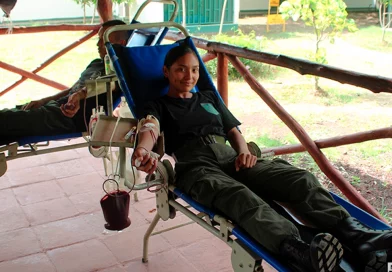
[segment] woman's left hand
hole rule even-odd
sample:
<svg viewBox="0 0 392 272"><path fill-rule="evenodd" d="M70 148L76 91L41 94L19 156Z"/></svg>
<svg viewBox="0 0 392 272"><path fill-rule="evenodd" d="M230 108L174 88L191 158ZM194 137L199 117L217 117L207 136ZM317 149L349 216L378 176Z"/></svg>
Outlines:
<svg viewBox="0 0 392 272"><path fill-rule="evenodd" d="M240 154L239 154L235 161L235 167L237 172L241 169L247 168L251 168L255 165L257 161L257 157L253 155L250 153L242 153Z"/></svg>

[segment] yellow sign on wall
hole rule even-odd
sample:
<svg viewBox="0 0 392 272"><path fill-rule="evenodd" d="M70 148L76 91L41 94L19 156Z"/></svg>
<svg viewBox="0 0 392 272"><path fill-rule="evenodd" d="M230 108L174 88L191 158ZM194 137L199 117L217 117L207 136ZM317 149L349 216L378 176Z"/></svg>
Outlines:
<svg viewBox="0 0 392 272"><path fill-rule="evenodd" d="M279 13L280 0L269 0L269 5L267 19L267 33L269 30L269 25L274 25L279 24L283 25L283 31L285 31L285 21ZM271 14L271 9L272 7L274 11Z"/></svg>

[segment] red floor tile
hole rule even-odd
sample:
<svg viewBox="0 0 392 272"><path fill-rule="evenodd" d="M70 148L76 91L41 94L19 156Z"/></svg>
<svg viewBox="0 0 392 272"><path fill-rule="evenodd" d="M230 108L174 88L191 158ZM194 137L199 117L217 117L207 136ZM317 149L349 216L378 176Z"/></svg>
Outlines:
<svg viewBox="0 0 392 272"><path fill-rule="evenodd" d="M43 164L50 164L58 162L73 160L77 159L81 156L74 150L66 150L64 151L57 152L46 154L45 156L41 156L41 160Z"/></svg>
<svg viewBox="0 0 392 272"><path fill-rule="evenodd" d="M99 269L110 267L118 264L117 260L113 255L103 243L97 240L88 240L90 241L83 242L65 247L54 249L47 252L47 254L55 266L58 272L76 272L95 271Z"/></svg>
<svg viewBox="0 0 392 272"><path fill-rule="evenodd" d="M102 160L93 158L85 148L10 161L9 171L0 180L0 222L0 272L36 271L45 272L57 271L88 272L92 271L107 272L232 272L230 247L195 223L179 228L166 231L165 230L191 221L179 212L174 220L159 221L154 231L163 232L150 238L148 254L149 263L142 263L143 238L149 224L156 214L156 205L155 194L144 190L137 191L139 202L135 201L131 192L129 217L132 223L130 227L119 232L104 230L105 221L99 200L103 197L102 183L105 179ZM264 263L265 272L275 271ZM56 145L69 144L68 142L57 142Z"/></svg>
<svg viewBox="0 0 392 272"><path fill-rule="evenodd" d="M86 193L91 191L101 189L102 191L102 185L104 181L101 176L97 173L96 172L92 172L90 173L82 174L75 176L64 178L62 179L58 179L58 183L64 191L68 196L71 196L83 193Z"/></svg>
<svg viewBox="0 0 392 272"><path fill-rule="evenodd" d="M46 181L55 179L56 174L50 172L48 167L46 166L35 166L37 167L18 169L20 170L7 171L7 174L12 185L13 186L17 186L35 183L38 182Z"/></svg>
<svg viewBox="0 0 392 272"><path fill-rule="evenodd" d="M17 229L29 227L30 224L25 214L21 208L20 206L16 206L0 211L0 233L2 233L8 231L17 230Z"/></svg>
<svg viewBox="0 0 392 272"><path fill-rule="evenodd" d="M143 271L150 272L148 271L154 272L152 271L161 272L172 272L174 271L179 272L183 271L184 272L196 272L200 271L194 265L190 264L188 259L184 258L176 249L172 249L167 251L152 255L147 264L143 264L140 260L136 260L127 264L124 269L127 271ZM208 270L211 271L219 271L217 270Z"/></svg>
<svg viewBox="0 0 392 272"><path fill-rule="evenodd" d="M72 202L67 198L60 198L58 199L50 200L28 205L22 207L26 214L29 221L33 226L41 224L75 216L79 214L78 210L76 208Z"/></svg>
<svg viewBox="0 0 392 272"><path fill-rule="evenodd" d="M12 190L13 189L3 189L5 190L0 190L0 203L1 203L0 207L0 211L5 210L12 207L18 206L19 204Z"/></svg>
<svg viewBox="0 0 392 272"><path fill-rule="evenodd" d="M1 177L0 178L0 190L4 189L9 188L12 186L9 180L9 177L7 175L7 173L5 174Z"/></svg>
<svg viewBox="0 0 392 272"><path fill-rule="evenodd" d="M50 164L47 167L49 171L48 172L52 173L58 179L75 176L88 173L95 172L94 168L90 166L87 162L82 159L77 159L73 160L56 163Z"/></svg>
<svg viewBox="0 0 392 272"><path fill-rule="evenodd" d="M104 195L104 191L101 188L97 189L91 190L88 192L69 196L70 201L74 204L77 210L81 213L90 213L95 212L102 209L101 208L100 204L100 200Z"/></svg>
<svg viewBox="0 0 392 272"><path fill-rule="evenodd" d="M142 226L129 231L124 232L109 236L103 238L103 241L118 259L120 262L124 262L137 259L141 260L142 256L143 237L146 231L146 227ZM165 241L161 235L155 235L150 238L149 245L149 254L153 254L159 252L165 251L171 248L170 244Z"/></svg>
<svg viewBox="0 0 392 272"><path fill-rule="evenodd" d="M191 258L188 258L189 262L193 265L199 268L200 271L217 271L226 270L231 268L231 264L230 260L231 256L231 248L229 247L223 242L217 238L213 239L211 238L202 240L183 247L179 247L178 249L183 256L191 256Z"/></svg>
<svg viewBox="0 0 392 272"><path fill-rule="evenodd" d="M19 230L1 233L0 234L0 262L10 260L17 259L15 258L26 256L34 253L38 253L42 251L39 241L37 237L31 228L25 228Z"/></svg>
<svg viewBox="0 0 392 272"><path fill-rule="evenodd" d="M69 245L80 242L92 239L97 237L97 234L92 232L90 224L85 220L85 215L71 218L40 225L33 227L33 228L37 235L44 249L51 249Z"/></svg>
<svg viewBox="0 0 392 272"><path fill-rule="evenodd" d="M64 197L65 194L61 187L57 184L56 180L50 180L52 181L41 182L27 185L19 187L13 189L14 194L21 205L25 205L32 204L40 202Z"/></svg>
<svg viewBox="0 0 392 272"><path fill-rule="evenodd" d="M35 254L9 261L1 262L0 265L0 271L9 272L17 272L21 271L36 272L57 272L54 266L46 255L42 253L37 253L39 254Z"/></svg>
<svg viewBox="0 0 392 272"><path fill-rule="evenodd" d="M43 156L30 156L32 157L28 157L11 160L7 161L7 165L8 171L22 170L23 169L31 168L43 165L42 161L42 157L45 157Z"/></svg>

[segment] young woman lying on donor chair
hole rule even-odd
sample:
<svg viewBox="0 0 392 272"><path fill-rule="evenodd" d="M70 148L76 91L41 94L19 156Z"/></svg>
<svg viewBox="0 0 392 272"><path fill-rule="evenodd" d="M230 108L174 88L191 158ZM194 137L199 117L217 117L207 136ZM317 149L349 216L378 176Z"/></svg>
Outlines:
<svg viewBox="0 0 392 272"><path fill-rule="evenodd" d="M294 167L282 159L259 160L249 152L246 142L237 128L240 123L229 111L212 90L191 91L199 79L199 61L193 50L187 46L181 45L170 50L166 56L163 71L169 83L168 94L146 104L139 116L144 116L143 124L138 135L138 143L131 161L138 169L151 174L156 169L157 159L150 153L160 132L164 132L166 153L175 156L176 185L195 200L204 205L227 216L263 246L273 253L279 254L301 271L333 271L338 267L343 255L342 243L360 257L364 271L386 271L387 256L392 254L392 232L371 230L352 217L343 207L336 203L328 192L320 184L313 174L305 170ZM269 206L266 202L271 200L286 203L295 213L322 231L308 244L303 241L296 226ZM227 139L231 146L224 144Z"/></svg>

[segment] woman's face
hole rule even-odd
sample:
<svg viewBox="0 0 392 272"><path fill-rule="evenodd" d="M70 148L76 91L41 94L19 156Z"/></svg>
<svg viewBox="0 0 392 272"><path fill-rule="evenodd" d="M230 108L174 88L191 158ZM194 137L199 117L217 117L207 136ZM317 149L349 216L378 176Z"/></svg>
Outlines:
<svg viewBox="0 0 392 272"><path fill-rule="evenodd" d="M164 74L169 81L170 86L169 91L178 95L185 94L191 91L196 84L198 80L199 76L199 62L196 56L192 53L188 53L183 56L179 58L174 62L170 68L164 67Z"/></svg>

